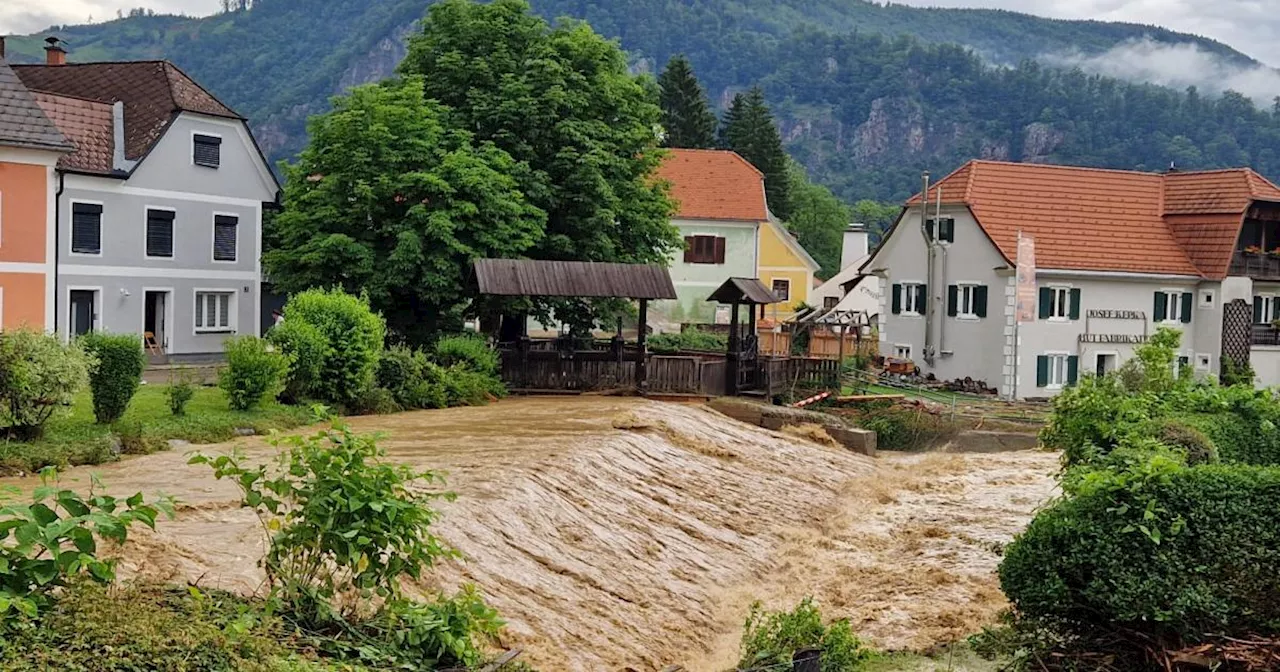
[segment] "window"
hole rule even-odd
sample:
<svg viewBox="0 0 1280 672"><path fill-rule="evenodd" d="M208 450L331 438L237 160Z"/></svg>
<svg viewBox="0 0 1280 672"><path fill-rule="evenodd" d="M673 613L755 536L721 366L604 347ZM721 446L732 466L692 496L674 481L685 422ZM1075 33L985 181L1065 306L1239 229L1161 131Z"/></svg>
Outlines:
<svg viewBox="0 0 1280 672"><path fill-rule="evenodd" d="M228 332L233 331L231 316L234 300L234 292L198 291L195 296L195 331L200 332Z"/></svg>
<svg viewBox="0 0 1280 672"><path fill-rule="evenodd" d="M895 358L905 360L910 360L911 356L912 348L910 344L895 344L894 349L894 354Z"/></svg>
<svg viewBox="0 0 1280 672"><path fill-rule="evenodd" d="M1173 369L1174 378L1180 377L1184 371L1189 371L1190 361L1190 356L1181 355L1176 358Z"/></svg>
<svg viewBox="0 0 1280 672"><path fill-rule="evenodd" d="M725 264L725 238L714 236L696 235L685 237L685 246L684 261L688 263L701 264Z"/></svg>
<svg viewBox="0 0 1280 672"><path fill-rule="evenodd" d="M1196 356L1196 369L1200 371L1210 371L1212 364L1212 356L1209 354L1198 354Z"/></svg>
<svg viewBox="0 0 1280 672"><path fill-rule="evenodd" d="M220 146L222 139L218 136L199 134L193 134L193 162L197 165L214 168L220 167Z"/></svg>
<svg viewBox="0 0 1280 672"><path fill-rule="evenodd" d="M948 286L948 315L952 317L958 317L962 319L976 319L985 318L987 313L987 287L981 285L964 284Z"/></svg>
<svg viewBox="0 0 1280 672"><path fill-rule="evenodd" d="M1037 387L1046 388L1059 388L1077 382L1078 374L1078 357L1064 353L1051 353L1037 357Z"/></svg>
<svg viewBox="0 0 1280 672"><path fill-rule="evenodd" d="M1118 355L1114 353L1099 353L1096 357L1096 365L1095 372L1097 376L1102 377L1116 369L1116 364L1118 359Z"/></svg>
<svg viewBox="0 0 1280 672"><path fill-rule="evenodd" d="M1253 302L1254 324L1270 324L1274 321L1280 318L1280 298L1272 295L1254 295Z"/></svg>
<svg viewBox="0 0 1280 672"><path fill-rule="evenodd" d="M837 307L840 300L840 297L827 296L829 297L824 297L823 304L824 310L831 310Z"/></svg>
<svg viewBox="0 0 1280 672"><path fill-rule="evenodd" d="M171 210L150 209L146 210L146 257L152 257L173 258L173 241L175 212Z"/></svg>
<svg viewBox="0 0 1280 672"><path fill-rule="evenodd" d="M1043 320L1057 321L1076 320L1080 318L1080 308L1081 290L1064 286L1042 287L1039 291L1039 318Z"/></svg>
<svg viewBox="0 0 1280 672"><path fill-rule="evenodd" d="M71 252L77 254L101 255L102 204L72 203L71 242Z"/></svg>
<svg viewBox="0 0 1280 672"><path fill-rule="evenodd" d="M1200 295L1199 307L1202 309L1212 309L1215 305L1215 293L1211 290L1201 290Z"/></svg>
<svg viewBox="0 0 1280 672"><path fill-rule="evenodd" d="M238 218L230 215L214 215L214 243L213 260L218 261L233 262L237 260Z"/></svg>
<svg viewBox="0 0 1280 672"><path fill-rule="evenodd" d="M1178 290L1160 290L1155 293L1154 306L1154 321L1172 323L1191 323L1192 293Z"/></svg>
<svg viewBox="0 0 1280 672"><path fill-rule="evenodd" d="M924 314L927 305L926 286L919 283L903 283L892 285L892 313L916 316Z"/></svg>
<svg viewBox="0 0 1280 672"><path fill-rule="evenodd" d="M954 218L942 218L940 219L930 219L926 220L926 233L930 240L935 240L935 230L938 242L954 242L955 236L955 222Z"/></svg>
<svg viewBox="0 0 1280 672"><path fill-rule="evenodd" d="M776 299L781 302L786 302L790 300L790 281L786 279L774 279L772 282L772 291Z"/></svg>

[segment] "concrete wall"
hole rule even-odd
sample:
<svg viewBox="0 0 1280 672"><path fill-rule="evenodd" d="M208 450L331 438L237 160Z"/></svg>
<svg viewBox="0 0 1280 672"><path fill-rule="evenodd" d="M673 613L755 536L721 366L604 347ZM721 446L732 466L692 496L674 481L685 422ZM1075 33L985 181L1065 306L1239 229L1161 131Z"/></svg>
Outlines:
<svg viewBox="0 0 1280 672"><path fill-rule="evenodd" d="M726 239L725 264L693 264L684 262L682 249L674 254L670 266L670 273L679 298L675 301L658 301L651 305L650 325L660 331L678 331L680 324L686 322L710 323L714 320L716 305L706 301L707 297L730 277L756 277L757 259L757 228L759 224L755 222L729 222L706 220L677 220L672 222L680 230L680 237L702 235L722 237Z"/></svg>

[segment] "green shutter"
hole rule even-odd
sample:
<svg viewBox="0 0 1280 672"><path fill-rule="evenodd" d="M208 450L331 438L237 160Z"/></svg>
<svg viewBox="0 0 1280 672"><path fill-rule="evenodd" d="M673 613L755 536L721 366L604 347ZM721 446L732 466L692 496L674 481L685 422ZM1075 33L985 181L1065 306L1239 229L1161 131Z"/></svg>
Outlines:
<svg viewBox="0 0 1280 672"><path fill-rule="evenodd" d="M1075 385L1078 381L1078 373L1079 357L1074 355L1068 357L1067 364L1067 385Z"/></svg>
<svg viewBox="0 0 1280 672"><path fill-rule="evenodd" d="M1070 297L1069 316L1071 320L1076 320L1080 319L1081 309L1081 289L1077 288L1072 288L1070 291Z"/></svg>
<svg viewBox="0 0 1280 672"><path fill-rule="evenodd" d="M954 218L949 218L946 220L947 224L947 236L946 240L949 242L955 242L955 222Z"/></svg>
<svg viewBox="0 0 1280 672"><path fill-rule="evenodd" d="M975 287L975 313L978 318L987 318L987 309L988 291L986 285Z"/></svg>
<svg viewBox="0 0 1280 672"><path fill-rule="evenodd" d="M1043 320L1049 318L1051 314L1052 289L1046 287L1039 290L1039 319Z"/></svg>
<svg viewBox="0 0 1280 672"><path fill-rule="evenodd" d="M1037 387L1042 388L1047 387L1048 383L1049 369L1049 357L1041 355L1037 357L1037 364L1036 373Z"/></svg>
<svg viewBox="0 0 1280 672"><path fill-rule="evenodd" d="M927 285L914 285L916 296L916 301L915 305L918 313L922 315L929 315L928 290Z"/></svg>
<svg viewBox="0 0 1280 672"><path fill-rule="evenodd" d="M948 285L947 302L947 314L951 317L956 317L958 314L958 299L959 289L957 285Z"/></svg>
<svg viewBox="0 0 1280 672"><path fill-rule="evenodd" d="M1272 303L1273 313L1270 319L1275 320L1280 319L1280 301L1274 300Z"/></svg>
<svg viewBox="0 0 1280 672"><path fill-rule="evenodd" d="M1189 292L1184 292L1181 296L1181 312L1180 317L1182 323L1187 324L1191 323L1192 317L1193 295Z"/></svg>
<svg viewBox="0 0 1280 672"><path fill-rule="evenodd" d="M1262 324L1264 321L1262 296L1253 296L1253 320L1255 324Z"/></svg>
<svg viewBox="0 0 1280 672"><path fill-rule="evenodd" d="M1167 319L1168 299L1168 295L1162 291L1157 291L1154 295L1154 303L1153 322L1161 322Z"/></svg>
<svg viewBox="0 0 1280 672"><path fill-rule="evenodd" d="M891 313L897 315L901 313L902 293L902 284L892 284L892 298Z"/></svg>
<svg viewBox="0 0 1280 672"><path fill-rule="evenodd" d="M927 219L925 223L926 233L929 240L931 241L935 239L935 220L931 219Z"/></svg>

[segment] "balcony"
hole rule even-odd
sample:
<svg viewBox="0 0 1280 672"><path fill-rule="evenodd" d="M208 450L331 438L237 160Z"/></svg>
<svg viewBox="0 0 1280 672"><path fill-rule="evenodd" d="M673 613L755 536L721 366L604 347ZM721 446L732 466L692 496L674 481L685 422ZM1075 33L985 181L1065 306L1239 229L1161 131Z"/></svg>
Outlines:
<svg viewBox="0 0 1280 672"><path fill-rule="evenodd" d="M1229 276L1242 276L1257 280L1280 281L1280 256L1259 252L1247 252L1240 250L1235 250L1229 268Z"/></svg>
<svg viewBox="0 0 1280 672"><path fill-rule="evenodd" d="M1257 346L1273 346L1280 347L1280 329L1270 324L1254 324L1252 330L1252 345Z"/></svg>

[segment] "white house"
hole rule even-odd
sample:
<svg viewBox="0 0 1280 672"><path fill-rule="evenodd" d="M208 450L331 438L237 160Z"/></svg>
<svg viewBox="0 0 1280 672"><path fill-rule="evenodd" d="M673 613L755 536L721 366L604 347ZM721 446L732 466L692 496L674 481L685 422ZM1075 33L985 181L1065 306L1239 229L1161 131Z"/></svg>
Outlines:
<svg viewBox="0 0 1280 672"><path fill-rule="evenodd" d="M1160 174L973 160L931 188L925 206L917 194L861 270L881 278L885 287L879 322L882 354L912 359L924 374L943 380L974 378L1017 398L1050 397L1083 374L1110 371L1121 364L1160 326L1178 327L1183 334L1179 363L1206 375L1219 373L1223 356L1252 362L1262 384L1280 384L1280 336L1271 322L1280 317L1280 189L1250 169ZM1016 263L1019 237L1035 241L1035 318L1015 326Z"/></svg>
<svg viewBox="0 0 1280 672"><path fill-rule="evenodd" d="M859 314L874 324L879 315L882 297L880 278L876 276L862 273L862 268L869 257L869 240L865 225L856 222L847 228L843 235L840 271L813 290L813 298L820 315L851 312Z"/></svg>

